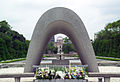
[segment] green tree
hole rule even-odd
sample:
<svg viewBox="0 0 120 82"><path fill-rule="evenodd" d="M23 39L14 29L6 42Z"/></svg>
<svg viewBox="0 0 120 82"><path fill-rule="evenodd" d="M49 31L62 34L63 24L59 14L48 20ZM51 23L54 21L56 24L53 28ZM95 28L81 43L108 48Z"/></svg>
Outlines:
<svg viewBox="0 0 120 82"><path fill-rule="evenodd" d="M4 21L1 21L0 24L0 32L6 33L7 31L11 29L10 24L9 26L8 22Z"/></svg>
<svg viewBox="0 0 120 82"><path fill-rule="evenodd" d="M96 34L97 36L97 37L92 44L93 44L93 47L96 55L101 56L116 57L120 57L120 53L119 55L120 51L120 47L119 49L120 43L120 20L116 21L112 23L110 23L104 28L106 29L102 30Z"/></svg>
<svg viewBox="0 0 120 82"><path fill-rule="evenodd" d="M47 52L50 51L55 54L57 53L57 47L55 47L53 42L49 42L46 48L45 53L49 53Z"/></svg>
<svg viewBox="0 0 120 82"><path fill-rule="evenodd" d="M64 43L62 49L64 53L68 53L72 51L75 51L76 53L76 48L75 50L74 46L68 37L66 37L62 40L64 40Z"/></svg>
<svg viewBox="0 0 120 82"><path fill-rule="evenodd" d="M0 40L0 60L5 60L10 58L9 55L5 42L1 37Z"/></svg>
<svg viewBox="0 0 120 82"><path fill-rule="evenodd" d="M20 34L17 32L13 30L12 29L10 25L9 26L8 22L4 21L1 21L0 24L0 61L5 60L17 58L27 57L26 56L29 44L30 41L26 40L24 36L21 34Z"/></svg>

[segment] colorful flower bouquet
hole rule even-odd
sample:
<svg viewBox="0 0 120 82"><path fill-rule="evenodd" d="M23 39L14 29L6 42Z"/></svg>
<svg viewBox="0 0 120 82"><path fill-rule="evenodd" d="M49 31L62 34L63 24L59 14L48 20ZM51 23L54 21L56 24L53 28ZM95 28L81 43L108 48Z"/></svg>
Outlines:
<svg viewBox="0 0 120 82"><path fill-rule="evenodd" d="M39 80L44 79L50 79L48 80L55 79L83 79L84 80L87 74L87 72L86 67L82 67L74 66L72 67L68 66L70 67L63 66L59 66L49 67L45 66L47 67L40 67L36 69L36 74L35 75L36 79L41 79Z"/></svg>

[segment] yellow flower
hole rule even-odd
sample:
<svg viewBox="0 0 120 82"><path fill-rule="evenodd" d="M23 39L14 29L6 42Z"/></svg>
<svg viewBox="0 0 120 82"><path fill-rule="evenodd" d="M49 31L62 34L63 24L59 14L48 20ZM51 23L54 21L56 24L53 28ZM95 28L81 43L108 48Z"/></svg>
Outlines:
<svg viewBox="0 0 120 82"><path fill-rule="evenodd" d="M83 73L83 70L80 71Z"/></svg>

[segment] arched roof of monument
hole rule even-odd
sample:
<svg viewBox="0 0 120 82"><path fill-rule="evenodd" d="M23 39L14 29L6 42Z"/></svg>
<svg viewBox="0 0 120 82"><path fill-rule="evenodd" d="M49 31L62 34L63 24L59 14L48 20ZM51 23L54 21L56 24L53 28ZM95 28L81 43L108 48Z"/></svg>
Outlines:
<svg viewBox="0 0 120 82"><path fill-rule="evenodd" d="M32 65L37 65L39 64L41 60L45 49L48 43L48 42L52 36L58 33L62 33L68 36L71 40L77 50L80 60L81 58L82 64L88 64L88 71L98 71L98 69L95 55L87 32L85 27L82 21L78 15L76 13L69 9L62 7L56 7L58 8L53 8L47 11L41 16L36 25L33 33L31 41L29 47L27 55L27 60L25 68L25 71L32 71Z"/></svg>

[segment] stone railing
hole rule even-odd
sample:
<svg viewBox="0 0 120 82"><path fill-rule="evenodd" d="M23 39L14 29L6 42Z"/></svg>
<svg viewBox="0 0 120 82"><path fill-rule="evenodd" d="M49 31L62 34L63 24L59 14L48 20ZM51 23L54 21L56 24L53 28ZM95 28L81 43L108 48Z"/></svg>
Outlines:
<svg viewBox="0 0 120 82"><path fill-rule="evenodd" d="M34 73L17 73L13 74L0 74L0 78L15 78L15 82L20 82L20 78L25 77L34 77Z"/></svg>
<svg viewBox="0 0 120 82"><path fill-rule="evenodd" d="M98 77L98 82L102 82L102 76L104 78L104 82L110 82L110 78L113 77L120 77L120 73L105 73L93 72L89 72L88 75L88 77Z"/></svg>
<svg viewBox="0 0 120 82"><path fill-rule="evenodd" d="M18 73L20 74L17 73L15 74L0 74L0 78L15 78L15 82L20 82L20 78L25 77L34 77L34 73ZM34 78L33 82L88 82L88 80L71 80L65 79L67 80L60 79L46 80L35 80Z"/></svg>

